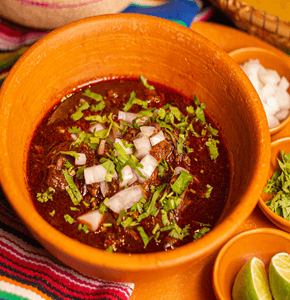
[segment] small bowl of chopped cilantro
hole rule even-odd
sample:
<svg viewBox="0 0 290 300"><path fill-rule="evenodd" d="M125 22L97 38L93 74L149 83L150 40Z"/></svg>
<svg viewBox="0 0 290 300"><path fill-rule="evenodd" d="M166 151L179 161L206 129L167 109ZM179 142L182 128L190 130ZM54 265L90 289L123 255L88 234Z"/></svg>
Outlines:
<svg viewBox="0 0 290 300"><path fill-rule="evenodd" d="M258 203L260 208L272 223L284 230L290 232L290 137L279 139L271 143L271 156L268 179L265 185Z"/></svg>

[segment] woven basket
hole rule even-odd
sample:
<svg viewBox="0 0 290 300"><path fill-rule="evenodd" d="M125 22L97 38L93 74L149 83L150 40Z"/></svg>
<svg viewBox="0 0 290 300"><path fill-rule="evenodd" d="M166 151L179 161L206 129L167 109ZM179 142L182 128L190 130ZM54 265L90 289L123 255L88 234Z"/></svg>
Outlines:
<svg viewBox="0 0 290 300"><path fill-rule="evenodd" d="M247 32L252 35L256 36L283 50L290 51L290 22L285 21L276 16L270 14L265 11L260 10L256 9L248 4L244 2L236 0L210 0L212 4L222 11L225 15L229 17L234 24L239 28Z"/></svg>

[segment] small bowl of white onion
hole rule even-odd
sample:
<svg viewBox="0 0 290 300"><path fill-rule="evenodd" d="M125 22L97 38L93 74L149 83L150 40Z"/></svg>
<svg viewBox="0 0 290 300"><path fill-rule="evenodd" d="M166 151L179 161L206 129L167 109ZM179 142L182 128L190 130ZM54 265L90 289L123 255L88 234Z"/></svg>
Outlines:
<svg viewBox="0 0 290 300"><path fill-rule="evenodd" d="M262 102L267 118L272 140L288 136L290 132L290 57L281 51L281 53L275 52L265 48L251 47L245 47L233 51L229 53L229 56L237 62L248 77L255 88Z"/></svg>

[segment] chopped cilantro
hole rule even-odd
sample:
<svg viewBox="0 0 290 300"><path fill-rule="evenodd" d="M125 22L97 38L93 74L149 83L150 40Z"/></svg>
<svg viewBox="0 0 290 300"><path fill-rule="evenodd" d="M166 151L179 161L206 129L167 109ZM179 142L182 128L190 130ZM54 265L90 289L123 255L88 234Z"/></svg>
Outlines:
<svg viewBox="0 0 290 300"><path fill-rule="evenodd" d="M77 111L71 115L71 118L75 121L76 121L82 118L84 114L83 113L83 112L81 111L86 110L90 107L89 106L88 102L86 102L82 104L81 107L79 107Z"/></svg>
<svg viewBox="0 0 290 300"><path fill-rule="evenodd" d="M152 239L153 236L152 236L149 238L144 229L142 228L144 227L138 226L137 229L142 239L144 244L144 248L146 248L146 247L151 239Z"/></svg>
<svg viewBox="0 0 290 300"><path fill-rule="evenodd" d="M201 121L202 124L206 124L204 112L202 106L197 106L196 110L196 114L197 118Z"/></svg>
<svg viewBox="0 0 290 300"><path fill-rule="evenodd" d="M83 230L86 234L89 233L89 228L87 224L81 224L81 222L78 226L78 230Z"/></svg>
<svg viewBox="0 0 290 300"><path fill-rule="evenodd" d="M179 121L181 120L181 118L182 114L178 108L174 106L170 106L170 111L175 118Z"/></svg>
<svg viewBox="0 0 290 300"><path fill-rule="evenodd" d="M144 86L148 89L155 90L155 87L152 85L148 84L147 79L142 75L140 75L140 79Z"/></svg>
<svg viewBox="0 0 290 300"><path fill-rule="evenodd" d="M103 96L97 93L93 92L88 88L84 91L83 95L88 97L98 102L102 101L103 100Z"/></svg>
<svg viewBox="0 0 290 300"><path fill-rule="evenodd" d="M216 159L218 156L219 155L218 150L217 143L218 145L219 141L211 138L209 138L208 141L205 142L205 144L209 149L211 159Z"/></svg>
<svg viewBox="0 0 290 300"><path fill-rule="evenodd" d="M208 184L206 185L207 189L205 196L207 198L209 198L212 191L213 187Z"/></svg>
<svg viewBox="0 0 290 300"><path fill-rule="evenodd" d="M59 153L71 156L77 159L79 158L79 154L75 151L60 151Z"/></svg>
<svg viewBox="0 0 290 300"><path fill-rule="evenodd" d="M66 189L69 194L71 198L71 199L75 205L78 205L79 203L83 198L80 192L74 182L71 176L69 175L67 170L62 170L62 172L65 178L68 185L66 188Z"/></svg>
<svg viewBox="0 0 290 300"><path fill-rule="evenodd" d="M218 130L214 128L210 125L208 126L208 130L213 136L217 136L218 134Z"/></svg>
<svg viewBox="0 0 290 300"><path fill-rule="evenodd" d="M170 220L169 222L168 216L166 211L162 209L161 212L161 218L163 226L167 226L170 225Z"/></svg>
<svg viewBox="0 0 290 300"><path fill-rule="evenodd" d="M194 114L195 112L194 107L192 106L188 106L187 105L186 110L189 114Z"/></svg>
<svg viewBox="0 0 290 300"><path fill-rule="evenodd" d="M68 129L69 134L70 133L75 133L76 134L80 132L82 130L78 127L74 126Z"/></svg>
<svg viewBox="0 0 290 300"><path fill-rule="evenodd" d="M182 135L180 135L178 140L177 143L177 151L179 154L183 153L183 144L185 141L184 136Z"/></svg>
<svg viewBox="0 0 290 300"><path fill-rule="evenodd" d="M72 169L74 167L69 161L65 161L64 166L69 169Z"/></svg>
<svg viewBox="0 0 290 300"><path fill-rule="evenodd" d="M82 179L84 178L84 170L86 167L86 165L82 166L81 166L77 168L76 175L77 178Z"/></svg>
<svg viewBox="0 0 290 300"><path fill-rule="evenodd" d="M104 101L100 101L98 104L90 106L92 107L89 109L93 112L95 112L103 110L106 106Z"/></svg>
<svg viewBox="0 0 290 300"><path fill-rule="evenodd" d="M170 231L169 236L173 238L175 238L181 240L186 236L189 235L189 226L185 226L184 228L179 227L174 221L174 228Z"/></svg>
<svg viewBox="0 0 290 300"><path fill-rule="evenodd" d="M49 213L53 218L55 214L55 210L54 210Z"/></svg>
<svg viewBox="0 0 290 300"><path fill-rule="evenodd" d="M193 179L193 177L186 171L182 170L182 171L179 176L171 186L171 188L175 193L179 195L180 194L185 191L189 184Z"/></svg>
<svg viewBox="0 0 290 300"><path fill-rule="evenodd" d="M75 221L70 215L66 214L65 213L64 218L69 224L73 224Z"/></svg>
<svg viewBox="0 0 290 300"><path fill-rule="evenodd" d="M124 105L124 109L122 109L126 112L135 104L142 106L142 108L147 109L148 103L147 101L143 101L137 98L136 99L136 94L134 91L130 93L130 97L127 103L125 104Z"/></svg>
<svg viewBox="0 0 290 300"><path fill-rule="evenodd" d="M54 190L52 187L48 187L48 189L43 193L37 193L37 200L41 202L42 203L47 202L49 200L53 200L53 198L52 197L55 191Z"/></svg>
<svg viewBox="0 0 290 300"><path fill-rule="evenodd" d="M105 204L108 200L108 198L107 198L100 204L99 211L102 215L104 215L107 208Z"/></svg>
<svg viewBox="0 0 290 300"><path fill-rule="evenodd" d="M287 220L290 220L290 153L285 153L282 149L281 156L281 160L277 157L278 164L280 169L276 171L268 181L266 185L263 190L263 192L272 196L269 200L265 202L270 209L278 215L282 217Z"/></svg>
<svg viewBox="0 0 290 300"><path fill-rule="evenodd" d="M107 170L107 172L105 180L107 182L111 182L113 177L115 174L115 164L110 159L102 158L101 158L100 162L101 162L103 167Z"/></svg>
<svg viewBox="0 0 290 300"><path fill-rule="evenodd" d="M113 252L117 250L116 246L114 245L110 245L107 249L106 247L106 251L109 252Z"/></svg>
<svg viewBox="0 0 290 300"><path fill-rule="evenodd" d="M158 166L158 174L161 178L162 177L165 175L165 171L168 170L168 165L164 158L162 158Z"/></svg>
<svg viewBox="0 0 290 300"><path fill-rule="evenodd" d="M204 235L210 231L210 228L206 227L201 227L203 228L199 229L194 233L193 238L194 241L204 236Z"/></svg>
<svg viewBox="0 0 290 300"><path fill-rule="evenodd" d="M86 122L87 121L98 122L103 124L107 122L108 122L108 117L106 115L102 116L98 115L93 115L85 117Z"/></svg>

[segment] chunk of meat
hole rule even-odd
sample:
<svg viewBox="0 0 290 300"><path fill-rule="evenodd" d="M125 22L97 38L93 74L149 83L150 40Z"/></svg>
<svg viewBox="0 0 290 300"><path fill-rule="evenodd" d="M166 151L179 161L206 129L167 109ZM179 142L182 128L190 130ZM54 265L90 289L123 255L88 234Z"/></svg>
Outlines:
<svg viewBox="0 0 290 300"><path fill-rule="evenodd" d="M168 140L164 140L159 143L153 146L151 150L150 149L150 154L156 159L159 164L163 158L164 159L172 152L174 147L173 147L172 143L167 141Z"/></svg>
<svg viewBox="0 0 290 300"><path fill-rule="evenodd" d="M47 176L46 175L45 183L56 190L65 190L67 183L63 174L62 171L63 166L65 162L64 155L59 155L58 157L56 154L54 158L53 156L53 162L47 166L46 172Z"/></svg>
<svg viewBox="0 0 290 300"><path fill-rule="evenodd" d="M90 194L92 197L96 197L100 189L100 183L94 183L87 185L87 189Z"/></svg>

